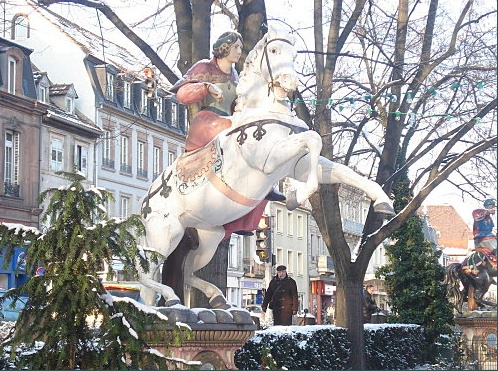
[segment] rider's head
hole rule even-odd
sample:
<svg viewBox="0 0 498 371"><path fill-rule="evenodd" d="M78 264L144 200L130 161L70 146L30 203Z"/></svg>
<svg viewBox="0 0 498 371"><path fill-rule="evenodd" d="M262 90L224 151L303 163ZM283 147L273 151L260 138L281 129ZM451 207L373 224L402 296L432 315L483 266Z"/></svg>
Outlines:
<svg viewBox="0 0 498 371"><path fill-rule="evenodd" d="M496 205L496 203L494 199L486 199L483 204L484 208L488 209L490 212L494 213Z"/></svg>
<svg viewBox="0 0 498 371"><path fill-rule="evenodd" d="M242 37L238 32L234 31L229 31L220 35L220 36L213 45L213 56L218 59L228 56L230 52L231 46L237 42L238 39L242 44L243 40Z"/></svg>

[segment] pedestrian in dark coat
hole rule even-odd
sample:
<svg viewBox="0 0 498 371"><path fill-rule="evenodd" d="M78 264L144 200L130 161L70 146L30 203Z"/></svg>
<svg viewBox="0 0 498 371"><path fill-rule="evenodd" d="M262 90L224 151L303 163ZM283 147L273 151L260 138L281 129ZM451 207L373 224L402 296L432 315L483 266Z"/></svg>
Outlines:
<svg viewBox="0 0 498 371"><path fill-rule="evenodd" d="M363 322L366 323L370 323L372 319L372 314L378 311L379 309L375 301L372 297L372 294L374 290L374 286L372 285L367 285L364 290L363 293Z"/></svg>
<svg viewBox="0 0 498 371"><path fill-rule="evenodd" d="M296 282L290 277L287 274L285 266L281 265L277 267L277 273L270 282L263 301L262 309L265 313L268 307L273 310L274 325L292 325L292 316L297 314L298 306L298 295Z"/></svg>

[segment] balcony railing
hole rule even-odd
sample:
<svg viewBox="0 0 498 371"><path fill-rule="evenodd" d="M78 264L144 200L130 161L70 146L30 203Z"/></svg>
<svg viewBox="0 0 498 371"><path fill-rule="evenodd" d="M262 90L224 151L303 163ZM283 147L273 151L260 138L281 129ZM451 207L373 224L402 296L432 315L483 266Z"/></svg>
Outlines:
<svg viewBox="0 0 498 371"><path fill-rule="evenodd" d="M148 171L144 169L140 168L137 168L137 177L146 178L148 177Z"/></svg>
<svg viewBox="0 0 498 371"><path fill-rule="evenodd" d="M103 158L102 161L102 166L109 168L114 169L114 160L112 160L108 158Z"/></svg>
<svg viewBox="0 0 498 371"><path fill-rule="evenodd" d="M123 173L130 174L132 174L132 169L131 165L124 164L122 163L120 167L120 171Z"/></svg>
<svg viewBox="0 0 498 371"><path fill-rule="evenodd" d="M17 197L21 196L20 195L20 185L11 183L9 182L4 182L4 194L8 196Z"/></svg>

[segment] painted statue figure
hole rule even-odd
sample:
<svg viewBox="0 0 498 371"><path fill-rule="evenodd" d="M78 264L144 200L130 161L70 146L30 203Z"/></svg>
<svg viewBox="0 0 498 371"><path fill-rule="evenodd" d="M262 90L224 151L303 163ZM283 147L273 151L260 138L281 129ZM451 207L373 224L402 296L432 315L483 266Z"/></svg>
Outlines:
<svg viewBox="0 0 498 371"><path fill-rule="evenodd" d="M146 230L146 235L140 243L147 250L152 250L160 254L162 261L152 264L148 273L139 270L139 280L142 284L141 297L147 305L154 305L157 291L163 296L167 306L179 303L179 298L171 287L161 283L160 267L181 241L187 228L196 228L198 236L198 247L188 252L184 265L184 283L201 290L209 299L210 306L214 308L229 308L224 295L218 287L195 276L195 272L207 265L212 258L219 244L225 237L224 225L247 214L261 202L279 180L289 177L299 181L297 188L287 194L286 206L290 210L296 208L316 192L320 183L342 183L355 186L363 190L374 203L374 211L393 215L393 207L389 198L378 184L358 174L349 168L320 156L322 141L319 134L309 129L303 121L293 115L286 99L288 92L297 89L298 77L293 65L296 54L293 35L283 30L270 27L267 33L247 56L237 89L237 103L234 114L229 118L232 125L221 132L205 146L182 155L154 181L142 202L141 212Z"/></svg>
<svg viewBox="0 0 498 371"><path fill-rule="evenodd" d="M474 222L473 226L474 242L474 251L466 257L462 263L452 263L446 268L445 283L448 289L448 295L456 310L461 314L463 303L467 301L467 308L470 311L482 308L486 306L496 307L496 303L488 301L483 298L492 284L496 284L495 278L497 274L496 245L496 235L494 231L494 223L491 216L495 214L496 201L492 199L488 199L483 202L484 209L477 209L472 212ZM463 289L459 290L462 283Z"/></svg>

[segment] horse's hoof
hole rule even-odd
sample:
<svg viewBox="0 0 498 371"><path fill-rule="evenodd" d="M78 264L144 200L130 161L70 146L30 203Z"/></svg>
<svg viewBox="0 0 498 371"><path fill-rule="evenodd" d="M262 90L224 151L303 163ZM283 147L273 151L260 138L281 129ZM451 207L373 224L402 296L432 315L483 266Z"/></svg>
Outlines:
<svg viewBox="0 0 498 371"><path fill-rule="evenodd" d="M290 211L294 210L295 209L300 206L300 205L297 200L297 194L296 190L291 190L286 196L286 208Z"/></svg>
<svg viewBox="0 0 498 371"><path fill-rule="evenodd" d="M211 308L214 309L228 309L232 307L228 304L227 305L226 299L222 296L217 296L211 300L210 301L209 303Z"/></svg>
<svg viewBox="0 0 498 371"><path fill-rule="evenodd" d="M387 215L395 215L395 212L392 206L387 202L382 202L378 204L374 204L374 212L379 213L381 213Z"/></svg>

